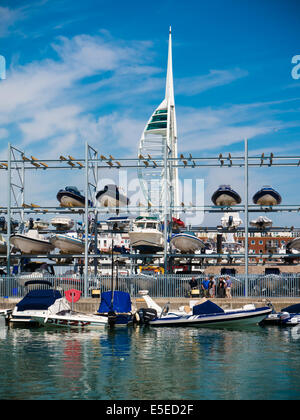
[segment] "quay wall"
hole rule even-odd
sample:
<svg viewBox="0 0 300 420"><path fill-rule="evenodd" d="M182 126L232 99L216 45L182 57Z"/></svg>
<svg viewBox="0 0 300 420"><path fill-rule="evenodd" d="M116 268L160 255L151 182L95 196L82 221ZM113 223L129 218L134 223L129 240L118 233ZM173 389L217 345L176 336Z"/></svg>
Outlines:
<svg viewBox="0 0 300 420"><path fill-rule="evenodd" d="M257 298L234 298L232 299L212 299L213 302L225 309L235 309L245 305L252 303L259 307L266 306L266 300ZM86 299L83 298L74 305L74 310L85 313L94 313L98 310L100 303L99 299L88 298ZM200 299L180 298L158 298L154 301L162 307L167 303L169 303L170 309L174 310L181 306L188 306L191 300L197 301ZM271 301L276 311L280 311L282 309L291 305L298 304L300 303L300 298L273 298ZM0 298L0 309L13 309L16 304L21 300L19 299L8 299ZM132 301L133 305L139 309L146 306L142 298L137 298Z"/></svg>

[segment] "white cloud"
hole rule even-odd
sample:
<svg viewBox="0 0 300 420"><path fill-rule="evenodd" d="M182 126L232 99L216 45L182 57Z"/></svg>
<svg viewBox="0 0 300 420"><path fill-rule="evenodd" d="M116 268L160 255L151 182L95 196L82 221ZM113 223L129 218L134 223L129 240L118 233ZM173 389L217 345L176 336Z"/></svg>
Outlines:
<svg viewBox="0 0 300 420"><path fill-rule="evenodd" d="M239 79L247 76L248 72L244 70L236 68L238 69L226 70L212 70L207 74L193 77L177 79L176 84L176 94L190 96L198 94L206 90L225 85L229 84Z"/></svg>
<svg viewBox="0 0 300 420"><path fill-rule="evenodd" d="M6 37L9 33L10 29L15 25L15 23L23 17L23 12L19 9L12 9L5 7L1 7L0 5L0 23L1 21L0 28L0 38L2 37Z"/></svg>

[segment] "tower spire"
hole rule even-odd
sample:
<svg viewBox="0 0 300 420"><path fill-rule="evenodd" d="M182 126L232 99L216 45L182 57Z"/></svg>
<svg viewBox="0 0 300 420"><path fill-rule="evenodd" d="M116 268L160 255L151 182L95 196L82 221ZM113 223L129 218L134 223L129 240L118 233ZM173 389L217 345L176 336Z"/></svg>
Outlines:
<svg viewBox="0 0 300 420"><path fill-rule="evenodd" d="M167 74L166 89L166 94L165 99L169 102L170 102L171 107L175 105L174 92L173 69L172 54L172 30L170 25L169 34L169 41L168 62Z"/></svg>

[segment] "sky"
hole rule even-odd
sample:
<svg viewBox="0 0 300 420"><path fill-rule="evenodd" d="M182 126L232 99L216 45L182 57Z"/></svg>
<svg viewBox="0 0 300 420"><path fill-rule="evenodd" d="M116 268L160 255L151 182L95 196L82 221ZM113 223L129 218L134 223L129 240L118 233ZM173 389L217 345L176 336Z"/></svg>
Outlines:
<svg viewBox="0 0 300 420"><path fill-rule="evenodd" d="M7 142L40 159L57 159L61 154L84 157L84 145L86 141L104 155L110 154L119 158L136 156L140 137L149 117L164 97L169 29L171 24L173 39L173 64L179 153L191 153L195 156L216 156L220 153L240 154L244 147L243 138L249 138L249 155L272 152L276 155L300 155L300 79L292 78L292 58L300 53L299 0L213 0L209 2L201 0L128 1L76 0L0 0L0 55L4 56L7 64L5 80L0 80L0 159L7 159ZM271 185L281 193L285 204L299 204L299 168L261 169L250 170L250 196L264 185ZM82 191L84 187L84 174L70 171L51 176L31 174L26 181L29 185L27 201L44 205L56 205L56 191L67 185L77 185ZM206 204L219 184L228 183L243 196L244 184L243 170L235 169L225 170L211 169L204 171L180 173L180 177L205 178ZM299 225L299 215L274 216L275 223ZM1 173L0 186L5 192L6 178ZM110 171L102 171L101 178L111 177ZM0 203L5 203L5 195L1 194ZM206 225L211 221L206 217Z"/></svg>

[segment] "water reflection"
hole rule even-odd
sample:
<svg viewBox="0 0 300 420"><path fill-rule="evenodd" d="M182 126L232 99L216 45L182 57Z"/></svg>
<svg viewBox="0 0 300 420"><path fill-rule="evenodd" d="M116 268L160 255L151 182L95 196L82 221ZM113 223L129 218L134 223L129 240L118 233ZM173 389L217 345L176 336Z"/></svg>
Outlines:
<svg viewBox="0 0 300 420"><path fill-rule="evenodd" d="M0 327L0 364L1 376L0 399L117 399L275 399L300 398L300 386L298 378L300 373L299 329L263 328L256 327L246 330L209 330L194 328L146 328L142 327L95 331L26 329L9 329Z"/></svg>

